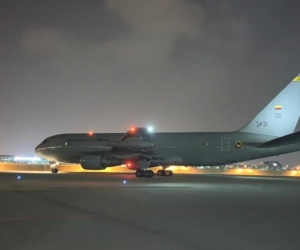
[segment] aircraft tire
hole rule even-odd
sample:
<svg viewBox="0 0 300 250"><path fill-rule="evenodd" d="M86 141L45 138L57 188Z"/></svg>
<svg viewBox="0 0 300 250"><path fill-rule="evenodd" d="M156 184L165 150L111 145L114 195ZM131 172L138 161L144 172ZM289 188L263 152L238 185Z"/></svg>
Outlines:
<svg viewBox="0 0 300 250"><path fill-rule="evenodd" d="M154 176L154 172L151 170L147 170L143 173L146 173L143 175L147 178L152 178Z"/></svg>
<svg viewBox="0 0 300 250"><path fill-rule="evenodd" d="M145 176L145 172L142 170L137 170L135 173L136 177L144 177Z"/></svg>
<svg viewBox="0 0 300 250"><path fill-rule="evenodd" d="M173 175L173 172L170 170L165 170L164 173L165 171L164 175L169 177Z"/></svg>
<svg viewBox="0 0 300 250"><path fill-rule="evenodd" d="M147 177L145 178L149 177L149 175L148 171L145 171L144 173L144 177Z"/></svg>
<svg viewBox="0 0 300 250"><path fill-rule="evenodd" d="M166 174L164 172L166 171L162 170L158 170L157 172L157 176L164 176Z"/></svg>
<svg viewBox="0 0 300 250"><path fill-rule="evenodd" d="M54 173L58 173L58 169L56 168L51 168L51 172Z"/></svg>

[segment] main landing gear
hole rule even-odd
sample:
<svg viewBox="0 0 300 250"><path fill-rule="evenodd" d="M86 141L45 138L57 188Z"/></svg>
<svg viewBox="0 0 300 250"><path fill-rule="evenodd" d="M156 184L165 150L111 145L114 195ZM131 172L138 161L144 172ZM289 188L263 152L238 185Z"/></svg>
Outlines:
<svg viewBox="0 0 300 250"><path fill-rule="evenodd" d="M151 170L137 170L135 173L136 177L141 177L152 178L154 176L154 172ZM170 170L158 170L157 172L157 176L167 176L169 177L173 175L173 172Z"/></svg>
<svg viewBox="0 0 300 250"><path fill-rule="evenodd" d="M137 170L135 174L137 178L138 177L142 177L151 178L154 176L154 172L151 170Z"/></svg>
<svg viewBox="0 0 300 250"><path fill-rule="evenodd" d="M158 170L157 172L157 176L172 176L173 174L174 173L170 170Z"/></svg>

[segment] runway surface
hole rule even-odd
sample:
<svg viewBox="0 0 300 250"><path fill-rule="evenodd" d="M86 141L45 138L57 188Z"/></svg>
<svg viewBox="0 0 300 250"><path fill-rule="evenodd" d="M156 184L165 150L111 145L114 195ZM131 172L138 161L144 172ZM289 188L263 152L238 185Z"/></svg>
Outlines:
<svg viewBox="0 0 300 250"><path fill-rule="evenodd" d="M173 249L265 249L299 249L300 241L300 179L288 177L255 177L199 175L175 175L171 177L137 178L133 175L123 174L77 173L64 174L0 173L0 249L20 249L24 250L82 249L90 250L97 249Z"/></svg>

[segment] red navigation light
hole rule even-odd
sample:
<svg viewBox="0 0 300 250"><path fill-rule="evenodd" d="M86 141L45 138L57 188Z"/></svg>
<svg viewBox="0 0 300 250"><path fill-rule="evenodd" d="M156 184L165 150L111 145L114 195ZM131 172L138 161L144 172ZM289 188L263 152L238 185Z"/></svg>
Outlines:
<svg viewBox="0 0 300 250"><path fill-rule="evenodd" d="M93 132L92 133L91 131L87 133L91 136L93 135Z"/></svg>
<svg viewBox="0 0 300 250"><path fill-rule="evenodd" d="M127 167L131 167L131 163L129 162L125 165L127 165Z"/></svg>
<svg viewBox="0 0 300 250"><path fill-rule="evenodd" d="M135 132L135 128L133 126L131 129L131 132Z"/></svg>

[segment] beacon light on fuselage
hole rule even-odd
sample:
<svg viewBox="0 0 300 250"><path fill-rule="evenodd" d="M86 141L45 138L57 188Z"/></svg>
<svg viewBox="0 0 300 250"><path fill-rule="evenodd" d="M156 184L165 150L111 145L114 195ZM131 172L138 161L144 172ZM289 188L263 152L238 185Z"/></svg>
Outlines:
<svg viewBox="0 0 300 250"><path fill-rule="evenodd" d="M155 131L154 130L152 126L148 126L147 129L147 131L151 133L151 132Z"/></svg>

